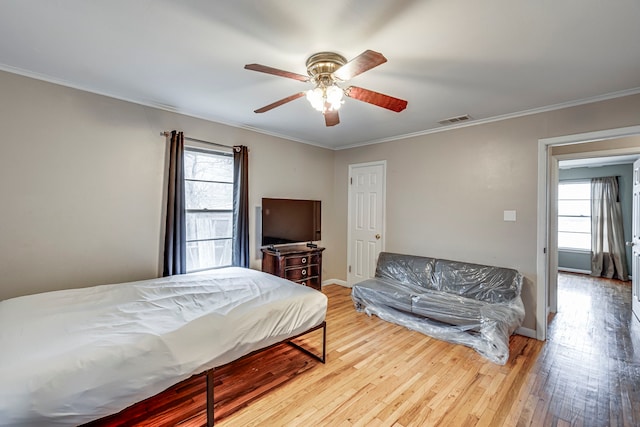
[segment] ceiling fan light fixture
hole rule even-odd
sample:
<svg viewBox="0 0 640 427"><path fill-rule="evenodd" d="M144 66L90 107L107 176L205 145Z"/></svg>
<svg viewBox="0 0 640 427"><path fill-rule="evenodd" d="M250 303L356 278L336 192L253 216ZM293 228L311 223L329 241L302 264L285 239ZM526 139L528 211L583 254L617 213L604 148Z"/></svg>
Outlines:
<svg viewBox="0 0 640 427"><path fill-rule="evenodd" d="M306 96L312 107L317 110L322 112L324 108L324 90L320 87L316 87L316 88L306 91Z"/></svg>
<svg viewBox="0 0 640 427"><path fill-rule="evenodd" d="M328 111L337 111L344 102L343 98L344 94L343 90L334 84L327 87L320 85L313 89L306 92L306 96L312 107L318 111L324 113Z"/></svg>
<svg viewBox="0 0 640 427"><path fill-rule="evenodd" d="M331 106L330 110L335 111L339 109L344 102L343 98L344 94L343 90L336 85L328 86L325 91L326 95L326 102Z"/></svg>

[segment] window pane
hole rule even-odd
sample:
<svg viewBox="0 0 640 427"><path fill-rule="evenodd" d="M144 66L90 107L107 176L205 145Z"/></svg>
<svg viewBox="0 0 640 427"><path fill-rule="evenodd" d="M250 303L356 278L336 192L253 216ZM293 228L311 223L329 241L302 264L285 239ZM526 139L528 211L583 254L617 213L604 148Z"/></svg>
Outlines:
<svg viewBox="0 0 640 427"><path fill-rule="evenodd" d="M208 181L213 181L232 182L233 178L233 157L219 154L190 151L185 150L184 157L184 165L185 179L192 179Z"/></svg>
<svg viewBox="0 0 640 427"><path fill-rule="evenodd" d="M590 200L558 200L558 215L581 216L585 216L590 217Z"/></svg>
<svg viewBox="0 0 640 427"><path fill-rule="evenodd" d="M185 197L187 209L232 209L233 194L232 196L233 184L204 182L185 181Z"/></svg>
<svg viewBox="0 0 640 427"><path fill-rule="evenodd" d="M232 242L230 238L227 240L221 240L198 242L187 242L187 261L187 271L192 271L231 265L231 258Z"/></svg>
<svg viewBox="0 0 640 427"><path fill-rule="evenodd" d="M186 220L186 240L198 240L218 238L232 238L232 212L198 212L196 213L187 213Z"/></svg>
<svg viewBox="0 0 640 427"><path fill-rule="evenodd" d="M232 237L233 171L233 156L212 152L204 152L186 149L184 161L185 175L185 201L187 210L209 210L205 212L186 212L187 271L193 271L231 265Z"/></svg>
<svg viewBox="0 0 640 427"><path fill-rule="evenodd" d="M563 248L569 248L591 250L591 238L590 234L577 233L563 232L558 232L558 247Z"/></svg>
<svg viewBox="0 0 640 427"><path fill-rule="evenodd" d="M589 200L591 196L591 186L589 182L579 182L577 183L560 183L558 189L558 199L578 199Z"/></svg>
<svg viewBox="0 0 640 427"><path fill-rule="evenodd" d="M558 248L591 250L591 204L590 200L591 194L591 185L589 181L582 182L560 183L558 189Z"/></svg>
<svg viewBox="0 0 640 427"><path fill-rule="evenodd" d="M558 230L561 232L580 232L590 234L591 230L591 221L589 217L565 217L559 216L558 221Z"/></svg>

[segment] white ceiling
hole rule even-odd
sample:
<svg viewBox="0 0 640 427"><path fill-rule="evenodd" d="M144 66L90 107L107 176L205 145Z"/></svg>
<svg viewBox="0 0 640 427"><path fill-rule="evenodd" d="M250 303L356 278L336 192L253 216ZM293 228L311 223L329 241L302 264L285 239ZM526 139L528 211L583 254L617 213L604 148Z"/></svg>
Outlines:
<svg viewBox="0 0 640 427"><path fill-rule="evenodd" d="M474 0L296 0L225 1L217 0L0 0L0 69L14 72L105 95L330 148L343 148L440 130L439 120L468 113L477 122L640 92L640 0L558 0L554 1ZM340 111L341 124L327 129L322 116L302 98L260 115L252 110L308 88L311 84L242 69L246 63L258 63L305 75L305 58L318 51L335 51L350 59L367 49L383 53L389 61L353 79L352 84L408 100L407 110L396 113L348 98Z"/></svg>

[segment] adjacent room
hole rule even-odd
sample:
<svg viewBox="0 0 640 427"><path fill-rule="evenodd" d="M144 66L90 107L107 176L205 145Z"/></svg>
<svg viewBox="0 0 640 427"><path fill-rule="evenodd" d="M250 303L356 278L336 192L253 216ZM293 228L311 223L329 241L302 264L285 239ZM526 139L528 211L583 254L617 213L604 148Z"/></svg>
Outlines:
<svg viewBox="0 0 640 427"><path fill-rule="evenodd" d="M453 426L640 425L640 100L640 3L634 0L562 2L463 1L312 1L8 0L0 2L0 352L0 426L78 425L187 426L306 425Z"/></svg>

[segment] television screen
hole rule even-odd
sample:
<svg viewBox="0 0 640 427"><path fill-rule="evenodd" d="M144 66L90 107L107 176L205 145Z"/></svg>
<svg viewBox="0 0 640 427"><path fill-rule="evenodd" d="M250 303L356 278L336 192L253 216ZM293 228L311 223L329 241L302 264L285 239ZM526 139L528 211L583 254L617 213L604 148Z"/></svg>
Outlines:
<svg viewBox="0 0 640 427"><path fill-rule="evenodd" d="M278 245L318 241L321 240L321 201L315 200L281 199L273 198L262 198L262 246Z"/></svg>

